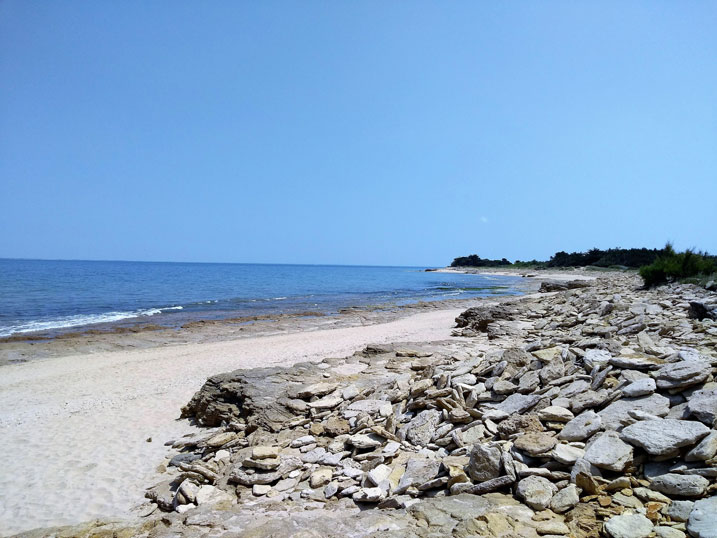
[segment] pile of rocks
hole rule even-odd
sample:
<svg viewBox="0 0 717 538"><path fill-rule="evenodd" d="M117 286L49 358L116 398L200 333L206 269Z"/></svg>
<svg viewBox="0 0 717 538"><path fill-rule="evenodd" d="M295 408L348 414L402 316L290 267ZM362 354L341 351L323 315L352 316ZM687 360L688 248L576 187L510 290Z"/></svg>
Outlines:
<svg viewBox="0 0 717 538"><path fill-rule="evenodd" d="M691 302L714 308L714 296L696 287L679 285L642 291L634 277L612 274L584 286L465 311L457 320L459 339L420 346L370 346L352 357L282 368L243 370L212 377L183 410L183 415L214 430L170 443L181 452L168 461L169 478L146 493L161 510L175 513L167 522L235 530L253 525L242 517L273 505L300 522L295 512L320 507L355 515L356 525L343 520L342 535L366 535L381 529L402 535L525 536L549 535L639 537L717 536L717 383L713 380L717 363L717 324L709 318L690 317ZM373 510L373 524L367 524L366 506L386 510ZM314 516L303 528L309 529L325 516ZM275 515L265 524L278 525Z"/></svg>

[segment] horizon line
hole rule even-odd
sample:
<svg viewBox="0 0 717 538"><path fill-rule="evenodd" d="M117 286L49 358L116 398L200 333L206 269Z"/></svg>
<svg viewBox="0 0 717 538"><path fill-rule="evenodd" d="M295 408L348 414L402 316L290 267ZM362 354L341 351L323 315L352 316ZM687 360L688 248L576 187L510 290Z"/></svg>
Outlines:
<svg viewBox="0 0 717 538"><path fill-rule="evenodd" d="M85 262L138 263L152 263L175 264L187 263L188 264L211 264L234 265L274 265L297 266L318 266L341 267L373 267L430 268L437 267L435 268L448 267L445 265L388 265L366 264L317 263L296 263L282 262L278 263L270 262L229 262L207 261L208 262L199 261L145 260L109 259L55 258L38 258L16 257L6 257L0 256L0 261L8 260L11 261L43 261L66 262Z"/></svg>

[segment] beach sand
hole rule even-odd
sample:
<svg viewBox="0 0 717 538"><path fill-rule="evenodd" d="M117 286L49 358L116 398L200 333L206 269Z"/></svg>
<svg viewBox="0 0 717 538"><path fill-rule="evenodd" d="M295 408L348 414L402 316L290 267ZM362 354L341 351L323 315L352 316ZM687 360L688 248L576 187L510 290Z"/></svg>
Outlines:
<svg viewBox="0 0 717 538"><path fill-rule="evenodd" d="M144 490L160 479L157 469L171 452L163 443L198 430L184 420L178 420L180 410L210 376L235 369L288 364L350 355L370 343L427 342L449 339L455 317L471 306L509 300L510 296L497 297L429 303L390 311L354 311L333 317L289 319L259 324L245 331L230 324L213 324L194 330L140 332L136 334L82 335L42 342L17 342L0 344L0 449L7 460L0 473L0 535L4 536L34 528L73 524L96 518L131 517L131 510L144 502ZM565 278L566 273L544 272L526 280L522 290L530 295L542 280Z"/></svg>
<svg viewBox="0 0 717 538"><path fill-rule="evenodd" d="M424 312L388 322L362 327L348 327L211 342L65 356L3 366L0 371L0 449L7 460L0 474L0 528L5 535L33 528L75 523L99 517L126 517L131 509L142 502L144 490L157 477L156 470L170 452L164 442L195 431L186 420L177 420L181 408L211 375L240 368L290 364L333 356L347 356L370 343L435 341L448 338L455 318L464 307Z"/></svg>

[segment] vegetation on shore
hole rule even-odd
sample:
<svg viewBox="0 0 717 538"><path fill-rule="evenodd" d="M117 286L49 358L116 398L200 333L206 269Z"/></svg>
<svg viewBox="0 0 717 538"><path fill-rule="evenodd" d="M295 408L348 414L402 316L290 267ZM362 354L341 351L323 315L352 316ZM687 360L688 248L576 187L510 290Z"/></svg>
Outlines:
<svg viewBox="0 0 717 538"><path fill-rule="evenodd" d="M612 267L631 268L635 269L653 263L661 254L665 253L665 249L631 248L632 249L615 248L604 250L593 248L586 252L576 252L570 253L563 251L556 252L549 260L545 261L532 260L528 261L517 260L512 263L505 258L498 260L484 259L475 254L468 256L455 258L450 267L495 267L500 266L548 268L573 267Z"/></svg>
<svg viewBox="0 0 717 538"><path fill-rule="evenodd" d="M628 249L616 248L605 250L594 248L584 252L568 253L564 251L557 252L547 261L532 260L511 262L505 258L498 260L484 259L476 254L455 258L450 267L469 267L558 268L579 267L600 268L638 269L647 288L674 281L683 281L687 279L696 283L705 283L717 270L717 257L704 252L695 251L691 249L679 253L675 251L671 244L667 243L663 249L632 248Z"/></svg>
<svg viewBox="0 0 717 538"><path fill-rule="evenodd" d="M672 245L668 243L659 257L652 263L640 268L639 273L643 279L646 287L651 287L674 281L683 280L688 278L711 275L717 271L716 257L702 252L696 252L690 249L680 253L675 252Z"/></svg>

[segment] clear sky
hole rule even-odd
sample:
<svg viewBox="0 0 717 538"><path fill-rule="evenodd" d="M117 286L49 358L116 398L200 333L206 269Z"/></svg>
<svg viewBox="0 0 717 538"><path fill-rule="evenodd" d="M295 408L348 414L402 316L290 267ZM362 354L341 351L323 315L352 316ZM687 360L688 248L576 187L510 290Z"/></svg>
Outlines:
<svg viewBox="0 0 717 538"><path fill-rule="evenodd" d="M3 0L0 4L0 257L306 263L442 265L466 253L513 259L547 258L557 250L639 246L660 247L669 239L679 248L717 249L717 3L684 1L546 2L432 2L288 1L284 2L62 1Z"/></svg>

